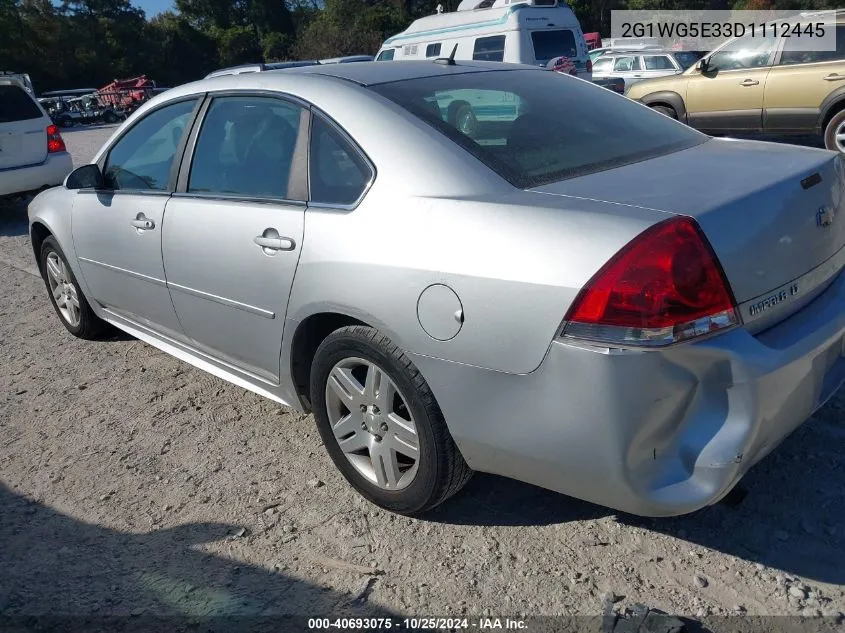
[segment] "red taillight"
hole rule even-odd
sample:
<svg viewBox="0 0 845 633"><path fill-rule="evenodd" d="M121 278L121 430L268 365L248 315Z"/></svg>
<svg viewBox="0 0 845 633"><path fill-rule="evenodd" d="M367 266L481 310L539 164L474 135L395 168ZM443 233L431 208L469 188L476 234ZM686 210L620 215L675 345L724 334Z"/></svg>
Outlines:
<svg viewBox="0 0 845 633"><path fill-rule="evenodd" d="M59 130L58 126L54 125L50 125L46 128L48 149L48 153L62 152L66 151L66 147Z"/></svg>
<svg viewBox="0 0 845 633"><path fill-rule="evenodd" d="M567 314L564 335L607 342L640 345L666 345L738 324L733 294L715 255L693 218L677 217L660 223L646 230L621 250L589 281L576 298Z"/></svg>
<svg viewBox="0 0 845 633"><path fill-rule="evenodd" d="M593 72L592 71L593 65L592 60L588 58L588 60L586 62L586 71L589 73Z"/></svg>

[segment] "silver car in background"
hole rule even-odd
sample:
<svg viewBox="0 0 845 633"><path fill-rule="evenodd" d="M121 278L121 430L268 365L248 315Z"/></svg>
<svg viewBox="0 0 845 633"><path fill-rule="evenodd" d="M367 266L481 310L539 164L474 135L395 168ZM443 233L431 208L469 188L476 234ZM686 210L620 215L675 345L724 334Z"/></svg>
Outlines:
<svg viewBox="0 0 845 633"><path fill-rule="evenodd" d="M593 63L593 77L599 79L611 77L618 77L624 79L626 89L637 82L649 79L679 74L695 63L702 56L695 52L650 50L612 50L601 55Z"/></svg>
<svg viewBox="0 0 845 633"><path fill-rule="evenodd" d="M829 398L844 380L845 169L834 152L766 143L714 139L588 82L531 67L441 60L424 62L335 64L219 77L171 89L143 106L120 127L90 165L76 169L61 188L40 194L29 207L30 236L51 300L65 328L80 338L97 338L109 323L193 365L287 406L313 413L326 449L343 475L364 497L399 514L423 513L457 492L475 470L504 475L632 513L656 516L688 513L724 498L746 472ZM477 125L460 131L447 115L455 99L478 109Z"/></svg>

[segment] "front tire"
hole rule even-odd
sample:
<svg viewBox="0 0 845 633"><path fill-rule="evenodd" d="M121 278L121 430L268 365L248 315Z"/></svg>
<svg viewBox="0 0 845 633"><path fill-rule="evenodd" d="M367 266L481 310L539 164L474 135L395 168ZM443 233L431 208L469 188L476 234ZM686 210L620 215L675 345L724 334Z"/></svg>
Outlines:
<svg viewBox="0 0 845 633"><path fill-rule="evenodd" d="M106 324L94 313L81 290L61 248L53 236L48 236L42 243L39 262L41 272L52 304L61 322L70 333L79 338L86 339L100 339L106 329Z"/></svg>
<svg viewBox="0 0 845 633"><path fill-rule="evenodd" d="M655 111L665 115L673 119L677 120L678 118L676 111L672 108L667 106L652 106L652 109Z"/></svg>
<svg viewBox="0 0 845 633"><path fill-rule="evenodd" d="M363 496L380 507L403 515L418 515L437 506L460 490L471 477L472 472L462 457L449 432L442 413L426 381L413 364L395 344L372 328L364 326L343 327L329 335L317 349L311 371L310 392L317 426L330 457L349 483Z"/></svg>

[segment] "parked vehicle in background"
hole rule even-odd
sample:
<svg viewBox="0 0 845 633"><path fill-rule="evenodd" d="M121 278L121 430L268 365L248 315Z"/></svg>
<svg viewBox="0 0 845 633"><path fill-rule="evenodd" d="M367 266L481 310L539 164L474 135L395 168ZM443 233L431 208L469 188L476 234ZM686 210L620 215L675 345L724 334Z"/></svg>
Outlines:
<svg viewBox="0 0 845 633"><path fill-rule="evenodd" d="M838 390L845 376L845 221L845 173L840 156L817 149L713 138L572 76L498 62L326 64L206 80L180 86L142 107L64 187L42 193L29 205L30 241L58 320L77 338L97 338L107 322L197 367L300 411L312 410L323 445L342 474L364 497L394 512L418 515L458 492L475 470L507 476L628 512L659 517L690 512L723 499L746 473ZM454 126L443 109L457 94L467 103L510 103L512 109L470 131ZM65 354L85 353L78 345L67 345Z"/></svg>
<svg viewBox="0 0 845 633"><path fill-rule="evenodd" d="M25 89L29 93L34 96L35 94L33 85L30 76L26 73L18 73L11 71L0 71L0 78L16 79Z"/></svg>
<svg viewBox="0 0 845 633"><path fill-rule="evenodd" d="M61 184L72 168L72 162L58 128L22 83L16 79L6 75L0 77L0 197L22 194Z"/></svg>
<svg viewBox="0 0 845 633"><path fill-rule="evenodd" d="M48 97L42 96L38 101L47 111L54 123L61 127L69 127L74 125L97 124L105 123L109 125L125 118L124 114L110 106L104 106L99 102L96 92L86 93L82 89L64 92L56 91L45 94L53 95Z"/></svg>
<svg viewBox="0 0 845 633"><path fill-rule="evenodd" d="M377 61L417 60L450 56L457 45L454 58L460 60L495 61L545 66L556 57L567 57L575 64L577 76L589 80L592 75L592 64L580 25L573 11L566 2L555 0L528 0L517 2L506 0L462 0L456 12L436 14L416 20L404 31L386 40L376 57Z"/></svg>
<svg viewBox="0 0 845 633"><path fill-rule="evenodd" d="M678 53L671 52L658 49L650 50L644 52L634 51L619 52L615 51L606 53L597 58L593 65L593 74L594 78L618 77L624 80L626 88L640 81L647 79L682 73L686 68L677 57Z"/></svg>
<svg viewBox="0 0 845 633"><path fill-rule="evenodd" d="M602 41L600 33L596 32L584 33L585 42L589 51L603 47L602 46Z"/></svg>
<svg viewBox="0 0 845 633"><path fill-rule="evenodd" d="M795 38L739 38L725 43L680 75L639 83L628 88L626 95L707 133L720 134L739 133L743 134L820 135L828 149L845 152L845 25L841 16L828 25L836 28L836 51L799 51Z"/></svg>
<svg viewBox="0 0 845 633"><path fill-rule="evenodd" d="M620 94L624 94L625 90L625 80L620 77L594 77L592 82L597 85L611 90Z"/></svg>
<svg viewBox="0 0 845 633"><path fill-rule="evenodd" d="M116 113L123 118L129 115L143 103L154 96L156 85L154 81L149 79L144 75L121 80L116 79L96 91L96 97L100 105L105 109Z"/></svg>

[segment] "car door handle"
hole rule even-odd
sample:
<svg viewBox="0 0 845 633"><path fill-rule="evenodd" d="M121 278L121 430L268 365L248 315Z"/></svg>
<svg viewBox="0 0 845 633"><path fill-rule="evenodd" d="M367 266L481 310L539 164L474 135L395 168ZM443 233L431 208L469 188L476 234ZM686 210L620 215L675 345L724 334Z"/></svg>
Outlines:
<svg viewBox="0 0 845 633"><path fill-rule="evenodd" d="M139 213L136 217L130 224L137 229L142 230L150 230L155 228L155 222L147 218L143 213Z"/></svg>
<svg viewBox="0 0 845 633"><path fill-rule="evenodd" d="M759 85L759 80L747 79L740 83L741 86L746 86L744 87Z"/></svg>
<svg viewBox="0 0 845 633"><path fill-rule="evenodd" d="M822 78L826 81L836 81L845 80L845 75L840 75L836 73L832 73Z"/></svg>
<svg viewBox="0 0 845 633"><path fill-rule="evenodd" d="M295 247L295 241L286 237L274 237L256 236L253 241L257 245L265 249L276 251L292 251Z"/></svg>

